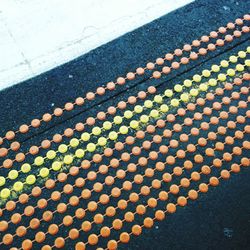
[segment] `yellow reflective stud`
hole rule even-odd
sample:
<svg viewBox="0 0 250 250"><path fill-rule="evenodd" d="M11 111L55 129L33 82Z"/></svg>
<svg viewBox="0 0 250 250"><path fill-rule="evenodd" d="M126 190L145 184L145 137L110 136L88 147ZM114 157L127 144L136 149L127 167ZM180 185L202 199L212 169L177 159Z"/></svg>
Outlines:
<svg viewBox="0 0 250 250"><path fill-rule="evenodd" d="M121 124L123 120L121 116L115 116L113 120L116 125L117 125Z"/></svg>
<svg viewBox="0 0 250 250"><path fill-rule="evenodd" d="M58 161L56 161L52 163L52 169L55 171L59 171L61 169L62 165L62 163Z"/></svg>
<svg viewBox="0 0 250 250"><path fill-rule="evenodd" d="M56 156L56 152L53 150L49 150L46 155L47 158L50 159L50 160L55 158Z"/></svg>
<svg viewBox="0 0 250 250"><path fill-rule="evenodd" d="M201 83L199 87L200 91L206 92L204 91L207 91L208 87L208 85L204 83L202 83L202 85Z"/></svg>
<svg viewBox="0 0 250 250"><path fill-rule="evenodd" d="M83 141L89 141L90 137L90 134L88 132L84 132L83 134L82 132L81 139Z"/></svg>
<svg viewBox="0 0 250 250"><path fill-rule="evenodd" d="M152 108L153 106L153 102L149 100L147 100L144 102L144 106L147 108Z"/></svg>
<svg viewBox="0 0 250 250"><path fill-rule="evenodd" d="M96 149L96 145L93 143L88 143L87 146L87 151L92 152L94 152Z"/></svg>
<svg viewBox="0 0 250 250"><path fill-rule="evenodd" d="M35 158L34 163L35 165L40 166L43 164L44 164L44 158L40 156L39 156Z"/></svg>
<svg viewBox="0 0 250 250"><path fill-rule="evenodd" d="M19 192L23 189L23 185L24 186L22 182L18 181L14 183L13 188L14 191Z"/></svg>
<svg viewBox="0 0 250 250"><path fill-rule="evenodd" d="M85 154L85 151L82 149L77 149L75 152L75 156L78 158L83 158Z"/></svg>
<svg viewBox="0 0 250 250"><path fill-rule="evenodd" d="M103 128L106 130L110 130L112 126L112 123L108 121L105 121L103 124Z"/></svg>
<svg viewBox="0 0 250 250"><path fill-rule="evenodd" d="M140 120L140 122L145 123L147 123L149 121L149 117L146 115L141 115Z"/></svg>
<svg viewBox="0 0 250 250"><path fill-rule="evenodd" d="M189 95L187 93L183 93L180 98L181 98L181 101L184 102L188 102L189 100Z"/></svg>
<svg viewBox="0 0 250 250"><path fill-rule="evenodd" d="M193 76L193 81L198 82L200 82L202 78L201 77L201 76L197 74Z"/></svg>
<svg viewBox="0 0 250 250"><path fill-rule="evenodd" d="M139 125L139 122L135 120L132 120L130 123L130 127L133 129L137 129Z"/></svg>
<svg viewBox="0 0 250 250"><path fill-rule="evenodd" d="M211 73L209 70L203 70L202 73L203 76L206 77L210 77Z"/></svg>
<svg viewBox="0 0 250 250"><path fill-rule="evenodd" d="M196 97L199 93L199 91L198 90L193 88L193 89L190 90L190 95L194 97Z"/></svg>
<svg viewBox="0 0 250 250"><path fill-rule="evenodd" d="M236 69L239 73L240 72L244 71L244 65L240 64L238 64L236 65Z"/></svg>
<svg viewBox="0 0 250 250"><path fill-rule="evenodd" d="M64 163L68 165L72 163L73 161L73 157L70 155L66 155L63 160Z"/></svg>
<svg viewBox="0 0 250 250"><path fill-rule="evenodd" d="M70 146L73 148L77 147L79 144L79 140L76 138L72 138L70 141Z"/></svg>
<svg viewBox="0 0 250 250"><path fill-rule="evenodd" d="M62 154L67 152L68 148L68 146L64 144L60 144L62 145L59 145L58 150L61 154L62 152Z"/></svg>
<svg viewBox="0 0 250 250"><path fill-rule="evenodd" d="M154 101L157 103L162 103L163 101L163 99L161 95L157 95L154 97Z"/></svg>
<svg viewBox="0 0 250 250"><path fill-rule="evenodd" d="M10 189L6 188L4 188L3 190L2 188L0 195L2 199L7 199L10 195L11 194Z"/></svg>
<svg viewBox="0 0 250 250"><path fill-rule="evenodd" d="M224 82L222 81L226 81L226 79L227 79L225 74L220 73L218 76L218 80Z"/></svg>
<svg viewBox="0 0 250 250"><path fill-rule="evenodd" d="M227 75L230 76L235 76L235 70L233 69L228 69L227 71Z"/></svg>
<svg viewBox="0 0 250 250"><path fill-rule="evenodd" d="M179 106L180 103L178 99L172 99L170 103L173 107L175 107Z"/></svg>
<svg viewBox="0 0 250 250"><path fill-rule="evenodd" d="M39 173L42 178L44 178L48 177L50 171L49 170L49 169L44 167L44 168L41 169Z"/></svg>
<svg viewBox="0 0 250 250"><path fill-rule="evenodd" d="M28 173L31 169L31 168L30 164L26 163L24 163L21 167L21 171L24 173Z"/></svg>
<svg viewBox="0 0 250 250"><path fill-rule="evenodd" d="M99 127L94 127L92 130L92 134L97 136L101 134L101 128Z"/></svg>
<svg viewBox="0 0 250 250"><path fill-rule="evenodd" d="M165 90L164 94L165 96L170 98L171 97L173 96L173 91L170 89L166 89L168 90Z"/></svg>
<svg viewBox="0 0 250 250"><path fill-rule="evenodd" d="M169 110L169 109L168 105L164 104L163 103L160 107L160 111L164 113L168 112Z"/></svg>
<svg viewBox="0 0 250 250"><path fill-rule="evenodd" d="M128 132L128 127L126 126L121 126L119 130L121 134L127 134Z"/></svg>
<svg viewBox="0 0 250 250"><path fill-rule="evenodd" d="M18 171L16 170L11 170L8 174L8 178L12 180L16 179L18 176Z"/></svg>
<svg viewBox="0 0 250 250"><path fill-rule="evenodd" d="M250 60L248 59L246 60L245 61L245 65L249 67L250 65Z"/></svg>
<svg viewBox="0 0 250 250"><path fill-rule="evenodd" d="M156 109L152 110L151 109L150 115L151 117L156 118L160 115L159 114L158 110L154 110Z"/></svg>
<svg viewBox="0 0 250 250"><path fill-rule="evenodd" d="M98 140L98 145L103 146L105 146L107 143L107 139L104 137L100 137Z"/></svg>
<svg viewBox="0 0 250 250"><path fill-rule="evenodd" d="M116 140L118 136L117 132L113 131L112 130L109 134L109 139L112 140Z"/></svg>
<svg viewBox="0 0 250 250"><path fill-rule="evenodd" d="M28 175L26 179L26 183L29 185L33 185L36 181L36 179L35 175Z"/></svg>
<svg viewBox="0 0 250 250"><path fill-rule="evenodd" d="M217 65L212 65L211 70L214 72L219 72L220 71L220 67Z"/></svg>
<svg viewBox="0 0 250 250"><path fill-rule="evenodd" d="M134 109L135 113L141 113L143 111L143 107L140 105L136 105Z"/></svg>
<svg viewBox="0 0 250 250"><path fill-rule="evenodd" d="M6 182L6 181L5 177L1 176L0 177L0 186L4 186Z"/></svg>
<svg viewBox="0 0 250 250"><path fill-rule="evenodd" d="M230 62L235 63L239 60L238 59L236 56L230 56L229 59Z"/></svg>
<svg viewBox="0 0 250 250"><path fill-rule="evenodd" d="M250 46L248 46L247 49L247 53L250 53Z"/></svg>
<svg viewBox="0 0 250 250"><path fill-rule="evenodd" d="M216 86L217 84L217 80L213 78L211 78L211 80L210 78L208 82L210 86Z"/></svg>
<svg viewBox="0 0 250 250"><path fill-rule="evenodd" d="M127 120L128 119L132 118L133 114L130 110L128 110L124 112L124 116Z"/></svg>
<svg viewBox="0 0 250 250"><path fill-rule="evenodd" d="M223 67L224 68L229 66L229 65L228 61L224 60L222 60L220 64L222 68Z"/></svg>
<svg viewBox="0 0 250 250"><path fill-rule="evenodd" d="M240 58L245 58L246 56L246 52L244 51L240 51L239 50L238 55Z"/></svg>
<svg viewBox="0 0 250 250"><path fill-rule="evenodd" d="M192 81L187 79L184 81L184 86L187 87L191 87L192 85Z"/></svg>
<svg viewBox="0 0 250 250"><path fill-rule="evenodd" d="M182 92L183 88L182 85L178 84L177 83L174 87L174 90L177 92Z"/></svg>

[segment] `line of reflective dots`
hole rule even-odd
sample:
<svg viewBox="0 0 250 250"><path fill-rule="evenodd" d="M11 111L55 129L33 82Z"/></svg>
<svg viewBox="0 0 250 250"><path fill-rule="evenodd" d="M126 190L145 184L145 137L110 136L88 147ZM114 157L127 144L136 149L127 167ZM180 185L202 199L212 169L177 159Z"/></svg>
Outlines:
<svg viewBox="0 0 250 250"><path fill-rule="evenodd" d="M107 84L106 88L100 87L98 88L96 93L88 92L85 99L80 97L76 99L75 103L67 103L64 109L56 108L54 114L45 114L41 120L37 119L33 120L30 125L24 125L20 126L20 129L15 132L13 131L8 131L5 137L0 139L0 145L2 144L4 139L13 140L15 137L15 133L27 133L30 127L38 128L43 121L48 122L52 119L52 116L61 116L65 110L69 111L73 109L75 105L80 106L84 104L85 100L93 100L96 94L99 95L103 95L105 92L105 90L113 90L117 84L121 85L125 84L126 80L133 80L137 74L139 75L144 74L145 69L153 70L156 65L163 65L165 60L170 61L174 60L174 56L181 57L184 51L190 52L190 58L184 57L181 58L180 63L176 61L172 63L170 67L164 66L162 72L165 74L169 74L172 69L178 69L181 64L187 64L189 61L189 59L193 60L197 59L199 55L203 56L207 54L207 51L211 51L215 50L217 46L224 46L225 41L230 42L236 37L240 37L242 33L249 33L249 26L243 26L241 31L235 30L232 35L226 35L227 30L232 30L236 29L236 25L242 26L244 21L250 21L250 15L246 15L241 19L236 19L235 23L230 23L225 27L220 27L217 32L213 31L210 34L210 36L202 36L200 40L194 40L191 45L184 45L183 49L176 49L173 54L168 54L163 58L158 58L155 63L148 63L146 68L138 68L138 73L128 73L126 78L119 77L116 83L111 82ZM52 142L60 142L62 139L62 135L56 134L52 141L45 140L39 147L33 145L30 149L30 153L34 154L38 153L40 148L49 148ZM11 144L10 148L0 148L0 157L4 157L7 156L9 150L18 151L21 145L17 140ZM199 53L191 52L192 47L200 47L201 43L208 43L210 38L216 39L219 34L225 35L224 41L223 39L217 39L215 44L209 43L207 48L200 48L198 52ZM15 160L19 161L23 161L25 158L25 153L19 153ZM65 130L65 136L72 136L72 129L68 130ZM153 75L154 78L159 78L161 74L159 71L155 71ZM76 126L76 130L80 129L80 130L84 129L84 124L81 123ZM11 162L9 161L6 163L11 164Z"/></svg>
<svg viewBox="0 0 250 250"><path fill-rule="evenodd" d="M76 187L81 187L82 183L84 184L86 180L90 179L91 178L86 178L85 180L81 178L78 178L75 184L74 186L73 184L73 188ZM8 207L7 205L7 210L11 211L12 210L15 208L15 203L13 202L9 202ZM231 89L233 87L228 83L227 82L226 87L227 89ZM219 91L216 91L219 95L223 94L223 89L222 91L218 88ZM173 118L169 118L172 116L170 115L166 118L170 121L173 121ZM35 208L40 207L40 208L44 208L44 206L41 206L40 202ZM242 90L245 94L247 93L245 88L243 86ZM239 80L235 81L237 84L237 85L242 83ZM65 186L65 192L66 190L70 190L72 189ZM102 172L103 171L97 171L101 173L105 175L106 171ZM23 203L25 203L27 202L27 198L24 198ZM88 162L84 164L89 167L90 162ZM203 102L201 98L199 101L201 104L199 105L202 105ZM42 204L47 204L48 201L52 199L51 198L45 203ZM54 185L53 185L49 188L53 188ZM64 177L64 182L66 180ZM210 95L211 97L209 98L212 98L211 94ZM188 119L189 118L185 119L188 120ZM62 182L63 180L63 179L61 180ZM183 115L183 110L182 113ZM140 134L139 132L138 134ZM110 167L109 165L108 167Z"/></svg>
<svg viewBox="0 0 250 250"><path fill-rule="evenodd" d="M37 177L41 176L42 178L46 178L49 174L50 171L57 171L61 169L63 163L56 161L52 163L52 168L42 168L37 175L28 175L25 182L17 181L13 187L13 191L19 192L23 189L23 185L33 185L36 181ZM105 137L100 137L97 144L91 143L87 143L87 149L77 149L74 155L66 155L64 158L64 163L68 165L73 163L74 158L78 159L84 157L86 151L93 152L96 148L96 146L106 146L107 140ZM197 97L200 91L207 91L208 87L211 86L217 85L217 81L225 81L227 76L233 77L236 73L234 69L229 69L226 74L218 74L218 79L211 79L206 83L200 84L198 89L192 88L189 95ZM130 122L130 127L137 130L140 123L147 123L150 116L156 120L159 116L159 112L157 109L153 109L148 116L142 114L140 122L134 120ZM26 172L31 169L29 164L25 163L20 171L14 170L10 171L7 178L0 176L0 186L4 185L7 179L16 180L20 172ZM120 126L120 132L113 131L109 133L109 139L116 140L119 134L125 134L129 131L127 126ZM50 150L47 155L47 158L51 159L55 158L58 152L67 152L68 146L64 145L59 146L59 151L55 151ZM187 94L183 93L180 100L175 98L170 101L171 106L175 107L180 105L180 101L187 102L189 98ZM158 103L162 103L163 96L171 97L173 96L173 90L166 89L164 96L158 95L154 99ZM203 71L202 75L206 77L210 76L212 71L219 72L220 66L213 65L211 71L205 70ZM99 127L94 127L91 133L97 136L101 134L102 130L106 130L104 125L102 129ZM44 164L44 157L38 156L33 165L40 166ZM118 125L122 123L124 117L116 116L114 119L114 123ZM168 112L169 108L166 104L162 104L159 111L164 113ZM79 140L75 138L71 140L71 146L75 148L79 145ZM82 141L90 140L90 134L86 132L82 134ZM178 93L183 91L183 86L176 84L174 90ZM153 108L153 102L148 100L143 103L148 108ZM235 69L241 73L244 69L244 65L237 64ZM134 112L140 114L143 110L144 106L137 106ZM192 87L192 81L187 80L183 82L185 87ZM199 75L194 75L193 81L198 82L203 78ZM236 56L231 56L229 61L234 63L238 60ZM244 58L246 57L246 52L239 52L239 57ZM229 65L227 61L223 60L221 64L225 67ZM246 66L250 66L250 60L246 60ZM0 194L1 198L5 199L8 197L2 195ZM126 112L130 112L130 116L132 116L132 112L127 110ZM99 143L100 139L105 143ZM5 194L8 189L4 189ZM10 189L8 193L10 195L11 191ZM250 52L250 47L248 49Z"/></svg>

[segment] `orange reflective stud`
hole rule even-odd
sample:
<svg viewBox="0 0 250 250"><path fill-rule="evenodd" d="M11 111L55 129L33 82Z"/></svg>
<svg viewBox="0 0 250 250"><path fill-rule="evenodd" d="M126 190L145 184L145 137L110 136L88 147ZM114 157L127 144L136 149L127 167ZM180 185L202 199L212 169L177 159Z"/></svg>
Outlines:
<svg viewBox="0 0 250 250"><path fill-rule="evenodd" d="M28 250L32 249L33 244L31 240L27 239L22 242L22 246L23 250Z"/></svg>
<svg viewBox="0 0 250 250"><path fill-rule="evenodd" d="M45 245L40 249L43 250L52 250L51 246L47 245Z"/></svg>
<svg viewBox="0 0 250 250"><path fill-rule="evenodd" d="M213 165L218 168L220 168L222 165L222 161L220 159L216 158L213 160Z"/></svg>
<svg viewBox="0 0 250 250"><path fill-rule="evenodd" d="M211 177L209 180L210 185L213 186L218 186L219 185L219 181L217 177Z"/></svg>
<svg viewBox="0 0 250 250"><path fill-rule="evenodd" d="M65 213L67 209L67 205L64 203L60 203L57 205L57 209L58 213L63 214L61 213Z"/></svg>
<svg viewBox="0 0 250 250"><path fill-rule="evenodd" d="M174 175L179 176L183 173L183 171L181 167L174 167L173 171Z"/></svg>
<svg viewBox="0 0 250 250"><path fill-rule="evenodd" d="M101 228L100 233L102 237L106 238L110 236L110 228L106 226L105 226Z"/></svg>
<svg viewBox="0 0 250 250"><path fill-rule="evenodd" d="M41 209L45 209L47 207L47 203L48 204L46 199L39 199L37 203L37 206Z"/></svg>
<svg viewBox="0 0 250 250"><path fill-rule="evenodd" d="M16 233L18 237L22 237L26 235L27 231L26 227L22 226L19 226L18 228L17 226Z"/></svg>
<svg viewBox="0 0 250 250"><path fill-rule="evenodd" d="M118 204L119 209L123 210L126 209L128 204L127 201L122 199L123 200L119 200L117 206Z"/></svg>
<svg viewBox="0 0 250 250"><path fill-rule="evenodd" d="M230 177L230 172L227 170L222 170L221 173L221 177L224 179L229 179Z"/></svg>
<svg viewBox="0 0 250 250"><path fill-rule="evenodd" d="M113 217L116 213L116 211L114 207L113 206L109 206L106 210L106 215L109 217Z"/></svg>
<svg viewBox="0 0 250 250"><path fill-rule="evenodd" d="M13 236L10 234L5 234L2 239L2 241L4 245L8 245L12 244L13 240Z"/></svg>
<svg viewBox="0 0 250 250"><path fill-rule="evenodd" d="M134 219L134 214L131 212L126 212L124 216L124 219L128 222L132 222Z"/></svg>
<svg viewBox="0 0 250 250"><path fill-rule="evenodd" d="M186 188L190 186L190 180L186 178L182 178L180 182L180 185Z"/></svg>
<svg viewBox="0 0 250 250"><path fill-rule="evenodd" d="M199 190L204 193L206 193L208 190L208 185L204 183L201 183L199 186Z"/></svg>
<svg viewBox="0 0 250 250"><path fill-rule="evenodd" d="M211 173L211 168L209 166L205 165L203 167L202 165L201 172L206 175L207 175Z"/></svg>
<svg viewBox="0 0 250 250"><path fill-rule="evenodd" d="M53 213L50 211L46 211L44 212L42 217L44 221L48 222L52 220L53 216Z"/></svg>
<svg viewBox="0 0 250 250"><path fill-rule="evenodd" d="M33 188L32 191L32 196L35 197L39 197L41 195L42 191L40 187L37 186Z"/></svg>
<svg viewBox="0 0 250 250"><path fill-rule="evenodd" d="M168 198L168 193L165 191L161 191L158 196L159 196L159 199L163 201L166 201Z"/></svg>
<svg viewBox="0 0 250 250"><path fill-rule="evenodd" d="M179 198L178 196L177 203L178 205L183 207L184 206L187 204L187 200L186 197L182 196L180 196Z"/></svg>
<svg viewBox="0 0 250 250"><path fill-rule="evenodd" d="M74 240L78 238L79 236L79 230L78 230L74 228L69 231L69 235L70 239Z"/></svg>
<svg viewBox="0 0 250 250"><path fill-rule="evenodd" d="M41 232L37 232L35 236L35 241L39 243L41 243L45 241L46 237L44 232L40 231Z"/></svg>
<svg viewBox="0 0 250 250"><path fill-rule="evenodd" d="M88 241L90 245L96 245L98 242L98 236L95 234L90 234L88 238Z"/></svg>
<svg viewBox="0 0 250 250"><path fill-rule="evenodd" d="M198 172L194 171L193 173L192 171L191 178L192 180L196 181L200 180L200 174Z"/></svg>
<svg viewBox="0 0 250 250"><path fill-rule="evenodd" d="M176 211L176 205L172 203L169 203L169 205L168 203L166 207L167 211L167 212L171 213L175 213Z"/></svg>
<svg viewBox="0 0 250 250"><path fill-rule="evenodd" d="M120 234L120 241L123 243L128 243L130 240L130 235L126 232L124 232Z"/></svg>
<svg viewBox="0 0 250 250"><path fill-rule="evenodd" d="M195 190L191 189L188 193L188 197L192 200L196 200L198 197L198 192Z"/></svg>
<svg viewBox="0 0 250 250"><path fill-rule="evenodd" d="M146 217L143 222L144 226L147 228L151 228L154 224L154 222L152 218L148 217Z"/></svg>
<svg viewBox="0 0 250 250"><path fill-rule="evenodd" d="M3 232L7 230L8 229L8 225L7 221L0 221L0 232Z"/></svg>
<svg viewBox="0 0 250 250"><path fill-rule="evenodd" d="M16 207L16 203L13 201L9 201L7 202L5 208L6 206L6 210L11 211L13 211Z"/></svg>
<svg viewBox="0 0 250 250"><path fill-rule="evenodd" d="M165 215L164 211L160 210L157 210L155 213L155 218L159 221L160 221L164 220L166 216Z"/></svg>
<svg viewBox="0 0 250 250"><path fill-rule="evenodd" d="M108 241L107 248L110 250L116 250L118 246L117 241L113 240L109 240L111 241Z"/></svg>
<svg viewBox="0 0 250 250"><path fill-rule="evenodd" d="M11 221L13 224L17 224L20 223L21 219L21 215L18 213L14 213L11 217Z"/></svg>
<svg viewBox="0 0 250 250"><path fill-rule="evenodd" d="M36 219L38 218L33 218L30 222L29 226L30 224L30 228L35 229L37 229L40 225L40 220Z"/></svg>
<svg viewBox="0 0 250 250"><path fill-rule="evenodd" d="M85 232L86 232L90 231L92 227L90 222L88 221L84 221L81 226L81 229Z"/></svg>
<svg viewBox="0 0 250 250"><path fill-rule="evenodd" d="M69 226L72 225L73 221L73 220L72 216L68 215L66 215L63 219L63 223L65 226Z"/></svg>
<svg viewBox="0 0 250 250"><path fill-rule="evenodd" d="M54 243L57 248L59 248L59 249L64 247L65 246L65 242L64 238L60 237L56 238L56 239Z"/></svg>
<svg viewBox="0 0 250 250"><path fill-rule="evenodd" d="M96 214L94 217L94 222L97 224L102 224L104 220L104 219L103 215L99 213L100 214Z"/></svg>
<svg viewBox="0 0 250 250"><path fill-rule="evenodd" d="M232 172L236 173L240 172L240 166L237 164L232 164L231 167Z"/></svg>
<svg viewBox="0 0 250 250"><path fill-rule="evenodd" d="M174 184L170 186L170 192L173 194L178 194L179 192L179 187L175 184Z"/></svg>
<svg viewBox="0 0 250 250"><path fill-rule="evenodd" d="M137 236L139 236L142 232L142 227L139 225L134 225L132 228L132 233Z"/></svg>
<svg viewBox="0 0 250 250"><path fill-rule="evenodd" d="M123 224L123 222L119 219L115 219L112 224L113 228L116 230L120 230L122 228Z"/></svg>
<svg viewBox="0 0 250 250"><path fill-rule="evenodd" d="M59 229L57 225L55 224L51 224L48 228L48 233L52 235L56 235L58 233Z"/></svg>

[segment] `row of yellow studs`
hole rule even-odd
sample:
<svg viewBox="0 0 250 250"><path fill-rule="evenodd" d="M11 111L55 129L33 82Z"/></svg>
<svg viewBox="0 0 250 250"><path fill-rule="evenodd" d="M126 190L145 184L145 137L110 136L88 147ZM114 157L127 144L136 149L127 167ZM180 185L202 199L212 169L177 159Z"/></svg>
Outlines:
<svg viewBox="0 0 250 250"><path fill-rule="evenodd" d="M207 84L205 83L200 84L198 89L190 89L190 96L198 96L200 91L207 91L209 86L216 86L218 81L225 81L227 76L233 76L236 74L236 70L240 72L244 70L244 66L250 66L250 60L245 60L245 65L237 64L235 69L228 69L226 74L219 74L217 79L210 79ZM87 145L87 149L77 149L74 155L65 155L63 162L68 165L72 163L74 158L83 158L86 151L91 152L95 151L97 145L104 146L107 144L100 145L99 141L98 139L98 144ZM37 176L38 177L46 178L51 170L58 171L62 168L62 162L55 161L50 168L42 168ZM26 179L26 183L18 182L14 183L13 187L13 191L18 192L22 190L24 184L33 185L36 181L36 175L29 175ZM205 77L209 77L211 74L211 72L219 72L221 67L228 67L229 63L224 60L221 62L221 66L215 65L212 66L211 71L205 70L202 71L202 75ZM165 113L170 109L166 104L162 104L159 110L154 109L150 112L150 116L154 118L158 118L160 113ZM8 178L13 180L17 178L20 171L11 170L7 178L0 176L0 186L3 186ZM167 89L162 97L159 95L155 96L154 101L157 103L162 103L163 97L164 96L169 97L173 97L173 91ZM201 82L201 75L195 75L192 80L184 80L184 86L188 87L192 86L193 82ZM233 63L237 62L239 57L242 58L246 57L246 52L240 51L237 57L232 55L228 61ZM181 96L180 100L176 99L172 99L170 102L171 106L176 107L180 105L180 101L185 102L189 101ZM31 166L26 163L22 165L21 171L24 173L28 173L31 169ZM47 154L47 159L55 159L57 151L50 150ZM79 139L73 138L70 142L70 145L73 149L79 145ZM61 144L58 149L58 152L62 153L66 153L68 149L67 145ZM149 108L153 106L153 102L148 100L144 103L146 108ZM174 88L176 92L181 92L184 88L178 84ZM137 105L134 112L141 113L144 107ZM140 120L143 124L149 121L149 117L145 115ZM110 138L111 140L116 140L118 136L119 132L111 131L117 134ZM123 134L127 133L128 128L126 126L126 131L121 131L124 126L120 128L120 133ZM138 128L140 122L137 122L136 126L130 125L131 128L134 129ZM43 160L41 162L33 163L39 166L43 164ZM114 124L119 124L119 122L117 123L114 118ZM84 137L80 139L84 141ZM98 134L91 132L95 135ZM90 134L87 135L90 137ZM86 133L82 133L86 135ZM41 157L41 159L45 159Z"/></svg>

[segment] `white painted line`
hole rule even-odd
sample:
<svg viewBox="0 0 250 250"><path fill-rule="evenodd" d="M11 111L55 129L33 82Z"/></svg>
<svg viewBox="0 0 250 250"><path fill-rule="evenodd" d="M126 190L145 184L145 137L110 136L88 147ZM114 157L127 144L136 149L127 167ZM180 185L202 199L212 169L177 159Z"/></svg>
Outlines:
<svg viewBox="0 0 250 250"><path fill-rule="evenodd" d="M0 89L13 85L21 81L31 78L57 66L69 61L98 47L163 15L188 3L194 0L104 0L42 0L0 0Z"/></svg>

